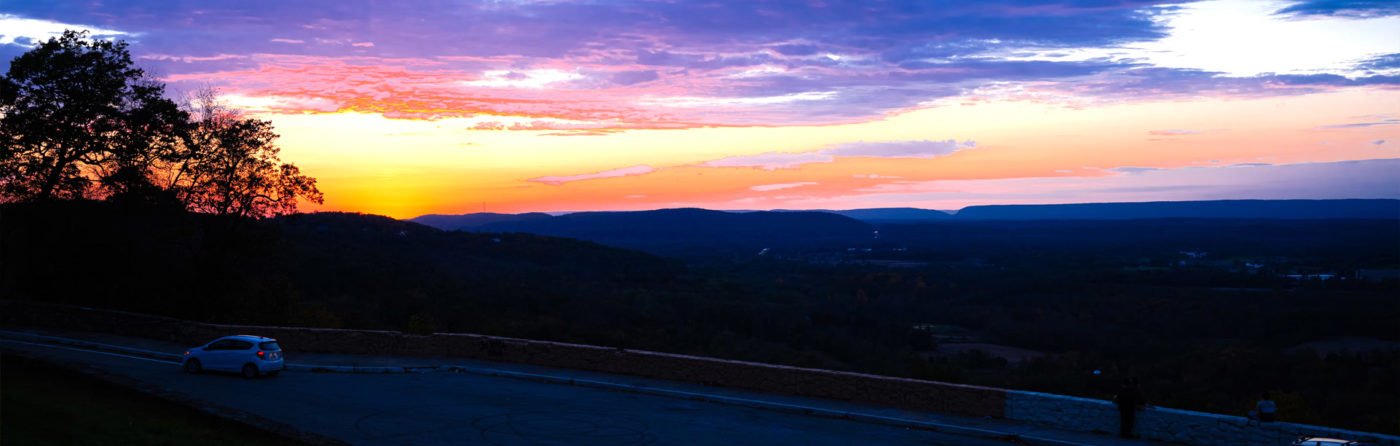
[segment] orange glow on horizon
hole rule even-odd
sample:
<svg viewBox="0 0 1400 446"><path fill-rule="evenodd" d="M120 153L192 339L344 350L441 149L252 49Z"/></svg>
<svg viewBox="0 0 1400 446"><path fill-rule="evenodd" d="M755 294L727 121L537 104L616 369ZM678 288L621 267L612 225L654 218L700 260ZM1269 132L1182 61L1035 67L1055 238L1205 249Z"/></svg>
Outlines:
<svg viewBox="0 0 1400 446"><path fill-rule="evenodd" d="M1088 179L1119 175L1109 170L1122 167L1169 169L1249 163L1289 164L1400 157L1400 146L1373 142L1400 139L1396 127L1356 128L1332 127L1368 115L1395 115L1396 91L1374 88L1275 98L1123 103L1083 109L1030 101L947 105L916 110L875 121L843 125L630 130L596 136L544 136L548 131L471 130L464 119L393 119L362 113L303 115L262 114L282 133L283 157L319 180L327 202L303 210L357 211L406 218L429 213L568 211L649 209L690 206L724 209L800 208L812 202L872 207L892 206L860 198L929 181L1045 178ZM790 154L817 153L842 143L944 139L974 140L977 147L930 158L839 157L782 168L700 166L707 161L769 153ZM641 164L653 168L647 173L546 184L531 178L592 174ZM954 208L999 201L962 189L968 198L940 200ZM1227 120L1241 114L1258 115L1259 119Z"/></svg>

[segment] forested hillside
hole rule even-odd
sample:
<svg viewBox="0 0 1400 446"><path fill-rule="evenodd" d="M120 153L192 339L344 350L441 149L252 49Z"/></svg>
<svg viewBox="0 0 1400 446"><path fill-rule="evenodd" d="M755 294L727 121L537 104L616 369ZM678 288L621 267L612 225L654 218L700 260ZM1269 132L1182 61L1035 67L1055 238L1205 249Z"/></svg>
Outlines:
<svg viewBox="0 0 1400 446"><path fill-rule="evenodd" d="M0 205L0 292L4 297L117 308L216 322L386 329L410 332L457 331L586 343L999 386L1101 398L1110 398L1122 376L1140 376L1154 405L1228 413L1246 411L1261 390L1275 391L1285 420L1385 432L1399 432L1394 395L1400 392L1400 338L1393 324L1400 316L1400 281L1318 278L1317 271L1353 276L1359 268L1393 268L1397 261L1395 221L1376 220L1294 222L1165 220L1153 222L942 224L888 226L863 249L785 249L693 264L582 241L527 234L446 231L378 216L340 213L300 214L261 220L191 213L178 209L87 200ZM1008 349L1031 352L1022 358L1004 353ZM880 261L893 258L905 262L896 268Z"/></svg>

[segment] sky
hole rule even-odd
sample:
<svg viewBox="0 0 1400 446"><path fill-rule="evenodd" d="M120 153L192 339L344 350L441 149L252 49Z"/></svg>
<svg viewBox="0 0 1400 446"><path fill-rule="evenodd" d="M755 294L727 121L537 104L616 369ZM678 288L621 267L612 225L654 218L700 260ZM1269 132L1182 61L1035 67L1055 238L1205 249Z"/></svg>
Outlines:
<svg viewBox="0 0 1400 446"><path fill-rule="evenodd" d="M440 2L342 0L333 2L154 0L119 1L6 0L0 3L0 69L8 70L9 60L65 29L89 29L95 38L127 40L139 65L177 97L213 87L232 105L275 125L282 158L318 180L326 202L301 209L362 212L404 218L433 213L630 210L688 207L719 209L848 209L893 207L957 209L970 205L1249 199L1400 198L1400 2L1357 0L1156 2L1131 0L999 1L550 1L504 0Z"/></svg>

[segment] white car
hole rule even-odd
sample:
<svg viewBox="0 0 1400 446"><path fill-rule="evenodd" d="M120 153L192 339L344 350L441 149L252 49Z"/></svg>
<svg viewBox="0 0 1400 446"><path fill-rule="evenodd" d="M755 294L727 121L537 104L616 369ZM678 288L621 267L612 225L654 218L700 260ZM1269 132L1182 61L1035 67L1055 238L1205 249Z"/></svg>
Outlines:
<svg viewBox="0 0 1400 446"><path fill-rule="evenodd" d="M219 338L201 346L191 348L184 353L183 368L186 373L196 373L206 370L241 373L244 377L255 378L261 375L274 376L284 368L283 353L276 340L271 338L248 335L236 335Z"/></svg>

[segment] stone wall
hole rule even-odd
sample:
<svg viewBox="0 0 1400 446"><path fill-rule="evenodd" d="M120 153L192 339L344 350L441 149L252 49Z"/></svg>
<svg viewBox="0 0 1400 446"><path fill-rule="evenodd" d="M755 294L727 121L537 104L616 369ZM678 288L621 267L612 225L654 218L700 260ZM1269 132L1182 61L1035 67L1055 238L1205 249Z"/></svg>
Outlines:
<svg viewBox="0 0 1400 446"><path fill-rule="evenodd" d="M0 319L9 324L94 331L197 345L217 337L235 334L252 334L277 338L289 352L334 353L398 356L436 356L480 359L620 374L849 401L932 412L1018 420L1060 429L1116 434L1118 427L1118 411L1109 401L853 373L585 345L468 334L442 333L430 335L413 335L390 331L327 329L208 324L135 313L16 301L0 301ZM1363 440L1377 446L1400 446L1400 437L1289 423L1256 423L1240 417L1152 407L1139 413L1137 432L1145 439L1204 446L1223 445L1285 446L1303 435Z"/></svg>
<svg viewBox="0 0 1400 446"><path fill-rule="evenodd" d="M1400 446L1400 437L1283 422L1260 423L1243 417L1156 407L1152 407L1138 412L1135 432L1146 439L1183 444L1207 446L1286 446L1303 436L1338 438L1364 442L1376 446ZM1119 415L1115 405L1107 401L1041 393L1009 390L1006 394L1006 418L1064 429L1117 434L1119 427Z"/></svg>
<svg viewBox="0 0 1400 446"><path fill-rule="evenodd" d="M101 332L197 345L225 335L252 334L275 338L290 352L361 354L393 356L436 356L481 359L620 374L865 403L916 410L974 416L1002 417L1005 391L999 389L844 372L585 345L468 334L411 335L392 331L356 330L209 324L135 313L15 301L0 301L0 311L6 323Z"/></svg>

